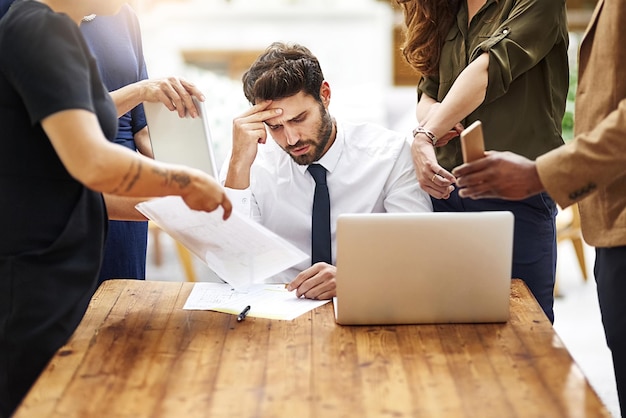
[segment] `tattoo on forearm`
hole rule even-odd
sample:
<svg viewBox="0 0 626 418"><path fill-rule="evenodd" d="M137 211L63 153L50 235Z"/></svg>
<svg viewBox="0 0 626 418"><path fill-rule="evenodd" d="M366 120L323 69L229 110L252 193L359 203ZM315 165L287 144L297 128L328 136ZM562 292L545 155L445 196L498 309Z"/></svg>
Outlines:
<svg viewBox="0 0 626 418"><path fill-rule="evenodd" d="M179 171L157 168L156 167L153 171L155 174L163 178L163 184L167 186L175 183L182 189L188 186L191 182L190 176L186 174Z"/></svg>
<svg viewBox="0 0 626 418"><path fill-rule="evenodd" d="M170 175L170 181L178 184L181 189L183 189L189 185L191 181L190 177L186 174L185 174L178 172L171 172Z"/></svg>
<svg viewBox="0 0 626 418"><path fill-rule="evenodd" d="M136 161L132 164L136 166L136 169L134 170L134 174L130 179L130 181L126 188L127 193L130 189L131 191L134 186L139 178L141 174L142 168L143 165L141 160ZM131 170L130 170L132 173L133 168L131 165Z"/></svg>
<svg viewBox="0 0 626 418"><path fill-rule="evenodd" d="M113 194L118 194L122 190L126 192L130 191L136 183L140 175L142 168L142 161L133 160L130 167L126 173L121 180L119 185L113 189L110 193Z"/></svg>
<svg viewBox="0 0 626 418"><path fill-rule="evenodd" d="M163 178L163 184L167 184L168 182L168 170L157 167L152 169L153 173Z"/></svg>

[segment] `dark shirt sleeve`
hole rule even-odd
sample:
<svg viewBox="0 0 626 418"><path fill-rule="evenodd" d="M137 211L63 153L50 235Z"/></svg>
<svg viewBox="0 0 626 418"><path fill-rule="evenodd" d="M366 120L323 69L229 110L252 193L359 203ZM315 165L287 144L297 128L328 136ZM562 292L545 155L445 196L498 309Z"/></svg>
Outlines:
<svg viewBox="0 0 626 418"><path fill-rule="evenodd" d="M7 30L5 39L11 39L3 45L2 69L22 98L27 109L31 123L35 124L51 114L67 109L83 109L94 112L91 95L89 67L82 45L82 38L78 28L68 24L66 16L51 14L33 23L33 19L16 19ZM31 29L27 31L19 30L18 25L29 24ZM32 75L27 69L46 69Z"/></svg>
<svg viewBox="0 0 626 418"><path fill-rule="evenodd" d="M489 52L489 79L485 103L491 102L505 94L508 90L511 83L520 75L525 73L543 59L552 49L561 35L563 28L561 23L564 18L564 0L523 0L515 3L508 16L492 35L478 46L470 55L470 63L484 52Z"/></svg>
<svg viewBox="0 0 626 418"><path fill-rule="evenodd" d="M431 98L437 100L438 96L439 84L438 77L434 76L422 76L418 84L418 99L421 99L422 94L425 94Z"/></svg>

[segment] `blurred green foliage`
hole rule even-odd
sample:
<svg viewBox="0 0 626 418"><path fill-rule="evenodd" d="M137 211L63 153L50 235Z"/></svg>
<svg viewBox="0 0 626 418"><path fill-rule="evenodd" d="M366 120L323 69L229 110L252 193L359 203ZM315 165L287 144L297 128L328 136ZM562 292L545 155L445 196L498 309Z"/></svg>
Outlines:
<svg viewBox="0 0 626 418"><path fill-rule="evenodd" d="M574 104L577 85L577 72L576 68L570 68L570 74L569 87L567 97L565 113L562 122L562 132L563 138L567 143L573 139L574 119Z"/></svg>

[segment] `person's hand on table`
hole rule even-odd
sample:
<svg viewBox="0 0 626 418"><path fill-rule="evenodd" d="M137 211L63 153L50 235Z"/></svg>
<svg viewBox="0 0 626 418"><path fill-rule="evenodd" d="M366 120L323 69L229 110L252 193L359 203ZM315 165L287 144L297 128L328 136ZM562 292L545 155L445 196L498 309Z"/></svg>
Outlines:
<svg viewBox="0 0 626 418"><path fill-rule="evenodd" d="M290 291L296 290L296 296L311 299L324 300L333 298L336 294L336 267L324 262L319 262L299 273L293 281L285 286Z"/></svg>

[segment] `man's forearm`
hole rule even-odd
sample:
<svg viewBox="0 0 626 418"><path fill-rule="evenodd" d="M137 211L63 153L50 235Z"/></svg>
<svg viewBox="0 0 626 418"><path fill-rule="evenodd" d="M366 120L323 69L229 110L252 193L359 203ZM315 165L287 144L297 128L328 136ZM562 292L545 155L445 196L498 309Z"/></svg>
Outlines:
<svg viewBox="0 0 626 418"><path fill-rule="evenodd" d="M250 167L240 167L232 162L229 165L225 182L223 186L233 189L237 189L241 190L246 189L250 187Z"/></svg>

